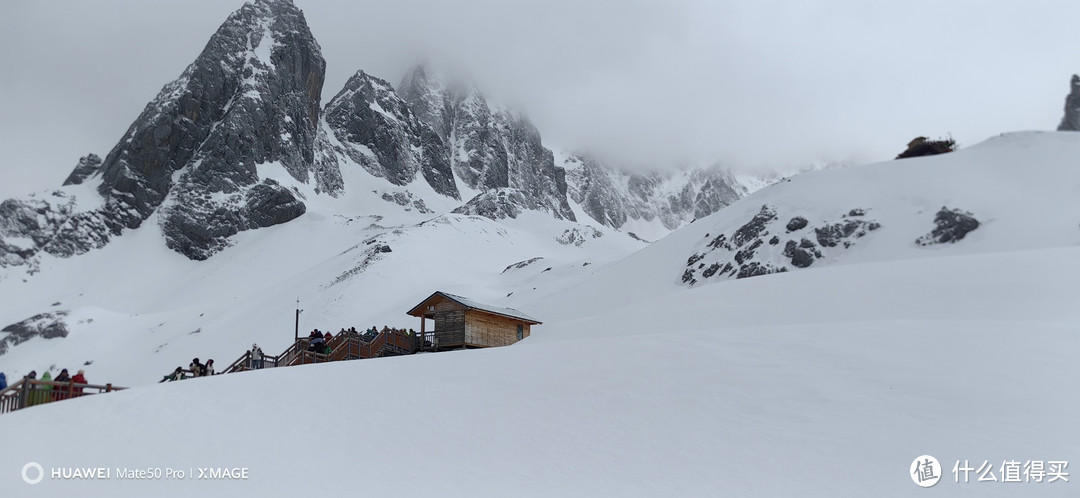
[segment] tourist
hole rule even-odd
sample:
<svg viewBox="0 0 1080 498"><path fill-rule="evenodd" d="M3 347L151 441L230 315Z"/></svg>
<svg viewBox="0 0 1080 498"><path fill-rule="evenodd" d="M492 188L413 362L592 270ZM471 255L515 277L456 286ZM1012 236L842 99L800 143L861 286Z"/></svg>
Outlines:
<svg viewBox="0 0 1080 498"><path fill-rule="evenodd" d="M193 377L200 377L205 369L205 367L196 356L189 365L189 370Z"/></svg>
<svg viewBox="0 0 1080 498"><path fill-rule="evenodd" d="M182 367L178 366L172 373L163 377L163 379L158 383L169 381L169 382L183 379L183 371Z"/></svg>
<svg viewBox="0 0 1080 498"><path fill-rule="evenodd" d="M80 384L84 385L88 384L84 374L86 373L81 369L77 371L76 375L71 378L72 382L77 385ZM78 388L73 394L73 396L79 396L83 394L85 388Z"/></svg>
<svg viewBox="0 0 1080 498"><path fill-rule="evenodd" d="M257 344L253 343L251 351L251 369L262 369L263 355L262 351Z"/></svg>

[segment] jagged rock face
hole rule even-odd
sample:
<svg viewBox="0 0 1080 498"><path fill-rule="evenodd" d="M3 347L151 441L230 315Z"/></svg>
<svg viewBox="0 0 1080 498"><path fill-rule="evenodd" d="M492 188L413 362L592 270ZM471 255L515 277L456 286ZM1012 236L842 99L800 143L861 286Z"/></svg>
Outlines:
<svg viewBox="0 0 1080 498"><path fill-rule="evenodd" d="M483 191L510 188L529 198L527 204L539 206L557 218L576 221L566 197L567 191L565 172L555 166L552 152L542 145L541 136L534 126L524 117L492 105L476 89L450 85L445 78L434 75L426 68L418 67L409 73L399 87L399 93L419 120L426 124L447 143L449 150L449 161L456 178L472 189Z"/></svg>
<svg viewBox="0 0 1080 498"><path fill-rule="evenodd" d="M739 184L729 172L717 167L703 170L699 169L678 173L625 173L605 165L590 157L578 155L567 158L569 194L574 201L579 203L587 214L607 226L618 229L630 219L650 221L658 218L666 229L673 230L692 220L710 215L746 195L746 189Z"/></svg>
<svg viewBox="0 0 1080 498"><path fill-rule="evenodd" d="M1058 127L1058 131L1080 131L1080 75L1073 75L1070 82L1070 92L1066 98L1063 118Z"/></svg>
<svg viewBox="0 0 1080 498"><path fill-rule="evenodd" d="M100 241L127 228L136 228L156 211L168 246L193 259L204 259L228 244L226 239L237 232L284 222L303 214L305 207L293 192L275 182L261 180L255 166L266 163L278 163L296 179L306 183L313 172L319 191L333 194L343 189L337 164L324 156L317 162L315 147L319 140L320 102L325 66L319 46L310 33L302 12L288 0L257 0L234 12L216 31L198 58L152 100L98 167L90 155L76 167L65 183L98 182L97 191L105 199L102 207L65 218L63 208L53 214L60 224L54 227L89 239L65 243L79 252L102 245Z"/></svg>
<svg viewBox="0 0 1080 498"><path fill-rule="evenodd" d="M62 185L72 185L81 184L85 179L98 172L102 163L102 158L92 153L80 158L78 163L74 169Z"/></svg>
<svg viewBox="0 0 1080 498"><path fill-rule="evenodd" d="M64 310L39 314L17 323L6 326L0 329L0 333L8 333L0 342L0 356L10 348L35 337L41 337L47 339L67 337L69 331L64 320L70 312Z"/></svg>
<svg viewBox="0 0 1080 498"><path fill-rule="evenodd" d="M934 223L935 227L928 233L918 238L915 243L921 246L958 242L963 239L966 235L980 226L980 222L976 219L972 213L957 209L951 209L943 207L935 214Z"/></svg>
<svg viewBox="0 0 1080 498"><path fill-rule="evenodd" d="M434 212L428 209L423 199L417 198L410 192L406 191L401 192L387 192L382 194L381 198L385 201L393 203L403 207L406 212L408 212L415 208L419 213L428 214Z"/></svg>
<svg viewBox="0 0 1080 498"><path fill-rule="evenodd" d="M556 237L556 241L564 245L572 245L580 247L589 240L599 238L603 236L603 232L593 227L585 226L583 227L577 227L570 229L566 229L560 236Z"/></svg>
<svg viewBox="0 0 1080 498"><path fill-rule="evenodd" d="M542 206L537 205L534 200L519 190L505 188L490 190L476 196L465 204L453 210L452 213L481 216L495 220L508 218L515 219L525 210L542 210Z"/></svg>
<svg viewBox="0 0 1080 498"><path fill-rule="evenodd" d="M389 83L361 72L355 74L328 104L325 111L326 123L344 148L345 154L374 175L385 178L395 185L405 185L413 181L419 171L437 193L458 199L459 195L449 161L449 150L441 136L414 116L407 103L397 95Z"/></svg>
<svg viewBox="0 0 1080 498"><path fill-rule="evenodd" d="M775 206L763 205L758 213L736 230L715 235L706 234L706 238L688 259L681 278L682 282L691 286L707 279L742 278L789 271L788 265L795 268L807 268L817 261L850 249L856 245L856 241L881 228L881 223L867 217L866 209L855 208L841 215L836 221L823 220L815 227L803 216L794 216L785 223L781 219Z"/></svg>
<svg viewBox="0 0 1080 498"><path fill-rule="evenodd" d="M76 199L61 191L57 191L41 198L34 196L24 200L9 199L0 204L0 267L26 265L31 273L36 272L38 267L38 253L43 251L61 257L68 257L105 246L113 232L103 212L96 210L80 210Z"/></svg>
<svg viewBox="0 0 1080 498"><path fill-rule="evenodd" d="M427 67L421 65L416 67L408 73L398 88L398 93L407 103L411 110L421 122L428 124L443 140L449 143L452 136L454 125L454 112L451 95L460 95L464 90L451 89L448 85L446 79L433 74L429 76Z"/></svg>

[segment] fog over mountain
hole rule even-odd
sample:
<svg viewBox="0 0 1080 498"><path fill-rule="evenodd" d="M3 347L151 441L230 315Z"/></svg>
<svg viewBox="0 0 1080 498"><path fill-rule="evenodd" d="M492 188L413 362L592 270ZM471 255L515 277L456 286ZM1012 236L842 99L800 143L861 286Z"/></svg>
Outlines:
<svg viewBox="0 0 1080 498"><path fill-rule="evenodd" d="M465 70L495 101L515 102L529 115L548 145L573 150L584 148L628 163L723 162L736 169L796 168L820 160L876 161L893 157L912 136L952 134L963 146L1007 130L1048 128L1060 119L1063 85L1076 69L1070 23L1080 6L1053 2L1016 5L917 2L884 6L841 1L804 5L798 2L723 3L685 0L662 2L595 0L498 3L470 0L451 4L413 0L376 5L346 2L300 2L328 63L321 101L328 102L358 68L395 84L419 61L432 61ZM104 0L95 2L13 3L0 21L0 65L9 69L0 73L0 149L4 152L2 197L53 186L62 181L80 157L92 152L103 156L162 85L176 78L235 5L225 1L147 2Z"/></svg>

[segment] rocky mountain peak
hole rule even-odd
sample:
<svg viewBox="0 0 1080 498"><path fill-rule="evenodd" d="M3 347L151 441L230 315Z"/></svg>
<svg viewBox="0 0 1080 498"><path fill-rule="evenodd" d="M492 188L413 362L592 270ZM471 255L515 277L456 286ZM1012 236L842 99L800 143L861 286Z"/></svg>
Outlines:
<svg viewBox="0 0 1080 498"><path fill-rule="evenodd" d="M433 129L448 144L450 164L456 179L471 189L483 192L509 188L517 191L513 198L528 198L527 204L552 213L556 218L576 220L566 198L565 171L555 166L552 152L543 145L539 131L522 115L510 112L490 103L475 85L452 79L423 65L409 71L399 87L399 93L419 120Z"/></svg>
<svg viewBox="0 0 1080 498"><path fill-rule="evenodd" d="M373 175L384 178L396 185L406 185L416 179L418 172L438 193L457 199L459 195L449 163L449 151L442 137L429 126L416 118L408 105L386 81L358 71L326 106L325 119L330 129L344 149L346 155Z"/></svg>
<svg viewBox="0 0 1080 498"><path fill-rule="evenodd" d="M156 212L168 246L192 259L204 259L229 244L226 239L240 231L288 221L304 213L306 207L291 191L271 180L261 180L257 165L278 164L299 181L307 182L312 175L325 192L340 187L340 173L320 167L315 158L325 63L301 11L289 0L257 0L238 9L216 30L202 51L176 80L166 85L145 108L97 168L92 160L81 161L65 183L96 181L104 206L89 210L74 209L68 199L42 205L9 204L7 214L61 210L42 217L48 226L34 226L8 221L5 236L35 239L34 247L20 246L19 259L6 258L15 264L30 261L38 250L66 256L99 247L124 229L136 228ZM54 238L43 238L45 233L60 233L61 244Z"/></svg>
<svg viewBox="0 0 1080 498"><path fill-rule="evenodd" d="M1064 109L1064 116L1058 127L1058 131L1080 131L1080 75L1073 75L1070 82L1070 91L1066 98Z"/></svg>
<svg viewBox="0 0 1080 498"><path fill-rule="evenodd" d="M748 190L728 171L717 164L711 167L676 170L669 168L658 168L654 170L623 170L584 153L564 157L561 164L568 172L569 195L590 216L604 225L618 229L631 220L650 222L657 219L665 230L674 230L693 220L710 215L746 195Z"/></svg>

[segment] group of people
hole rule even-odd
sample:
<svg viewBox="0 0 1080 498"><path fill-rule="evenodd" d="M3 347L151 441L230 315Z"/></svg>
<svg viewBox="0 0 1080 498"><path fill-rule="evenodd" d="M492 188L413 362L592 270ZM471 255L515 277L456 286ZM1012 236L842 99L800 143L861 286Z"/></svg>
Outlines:
<svg viewBox="0 0 1080 498"><path fill-rule="evenodd" d="M171 373L165 376L159 382L175 381L190 378L207 376L211 376L215 374L214 367L214 363L213 359L208 359L204 365L196 356L185 371L180 365Z"/></svg>
<svg viewBox="0 0 1080 498"><path fill-rule="evenodd" d="M318 329L314 329L308 336L308 351L323 354L329 354L332 352L329 343L333 337L332 333L326 332L325 334L321 333Z"/></svg>
<svg viewBox="0 0 1080 498"><path fill-rule="evenodd" d="M418 334L412 329L403 329L391 328L385 325L380 332L374 325L371 328L366 330L364 336L367 338L373 338L380 333L397 333L409 336L414 336Z"/></svg>
<svg viewBox="0 0 1080 498"><path fill-rule="evenodd" d="M325 354L330 354L332 350L329 344L334 336L329 332L321 333L319 329L315 329L307 336L308 344L307 351ZM417 335L413 329L400 329L384 326L381 331L375 326L370 327L362 333L358 332L354 326L347 329L342 328L339 333L344 334L353 334L361 336L366 341L370 341L377 337L379 333L398 333L410 336Z"/></svg>
<svg viewBox="0 0 1080 498"><path fill-rule="evenodd" d="M201 364L198 358L194 358L186 371L180 365L171 373L165 376L159 382L167 382L181 380L187 378L214 375L213 359L207 360L206 364ZM329 332L323 332L318 329L314 329L307 336L307 351L322 354L330 354L332 350L330 343L334 336ZM265 365L266 357L257 343L253 343L250 352L247 369L262 369ZM340 332L358 335L369 341L374 339L381 332L377 327L373 326L360 334L354 326L347 329L342 328ZM400 333L411 336L416 335L415 331L411 329L398 329L384 326L381 333Z"/></svg>
<svg viewBox="0 0 1080 498"><path fill-rule="evenodd" d="M84 370L78 370L75 376L70 376L66 368L61 370L57 376L53 378L50 371L45 371L39 380L35 369L28 373L25 378L28 381L40 381L40 383L33 383L28 386L31 392L26 404L34 405L68 398L67 393L71 392L71 397L77 397L83 394L84 387L76 387L88 384ZM0 390L6 389L8 385L5 374L0 371Z"/></svg>

